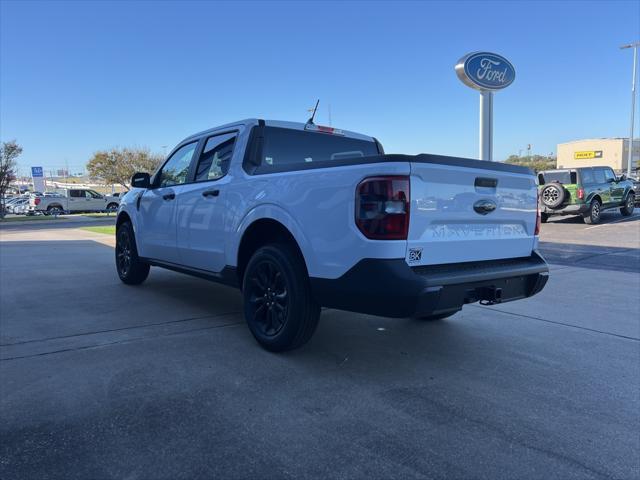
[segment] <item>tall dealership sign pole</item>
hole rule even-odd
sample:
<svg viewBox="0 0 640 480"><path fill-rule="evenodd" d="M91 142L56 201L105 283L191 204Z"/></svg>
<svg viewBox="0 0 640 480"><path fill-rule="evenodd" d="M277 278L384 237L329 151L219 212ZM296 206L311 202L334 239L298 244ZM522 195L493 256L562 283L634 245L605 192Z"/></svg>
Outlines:
<svg viewBox="0 0 640 480"><path fill-rule="evenodd" d="M509 86L515 79L515 70L512 64L505 58L497 54L488 52L472 52L463 57L455 64L455 70L458 77L465 85L480 91L479 159L493 161L493 93Z"/></svg>
<svg viewBox="0 0 640 480"><path fill-rule="evenodd" d="M619 48L624 49L633 48L633 70L632 77L631 100L631 109L630 132L628 151L628 156L627 177L631 176L631 172L633 157L634 131L635 96L636 98L636 82L637 60L637 50L640 45L640 41L635 43L626 45Z"/></svg>

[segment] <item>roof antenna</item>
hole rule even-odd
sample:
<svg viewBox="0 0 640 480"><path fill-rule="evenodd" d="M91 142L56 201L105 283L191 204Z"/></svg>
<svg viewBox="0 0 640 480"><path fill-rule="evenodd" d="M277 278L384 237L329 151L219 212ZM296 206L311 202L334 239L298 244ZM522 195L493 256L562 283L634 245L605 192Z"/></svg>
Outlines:
<svg viewBox="0 0 640 480"><path fill-rule="evenodd" d="M306 124L309 124L313 125L314 123L313 121L318 107L319 101L319 99L318 99L312 113L312 116L307 120Z"/></svg>

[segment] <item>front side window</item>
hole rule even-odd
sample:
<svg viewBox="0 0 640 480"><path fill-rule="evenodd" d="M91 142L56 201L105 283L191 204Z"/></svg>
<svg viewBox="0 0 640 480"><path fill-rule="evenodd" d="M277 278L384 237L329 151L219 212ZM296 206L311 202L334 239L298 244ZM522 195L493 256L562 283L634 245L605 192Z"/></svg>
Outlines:
<svg viewBox="0 0 640 480"><path fill-rule="evenodd" d="M94 191L90 190L86 190L85 193L86 193L86 197L92 199L101 199L104 197L98 193Z"/></svg>
<svg viewBox="0 0 640 480"><path fill-rule="evenodd" d="M616 179L616 177L614 173L611 168L606 168L605 170L604 168L605 180L608 181L612 181Z"/></svg>
<svg viewBox="0 0 640 480"><path fill-rule="evenodd" d="M363 140L337 135L274 127L265 127L264 138L260 167L293 167L297 165L316 162L328 162L368 156L378 155L378 150L375 142L371 140Z"/></svg>
<svg viewBox="0 0 640 480"><path fill-rule="evenodd" d="M217 180L227 174L231 159L236 138L236 132L232 132L215 136L208 138L204 148L200 156L196 173L196 182Z"/></svg>
<svg viewBox="0 0 640 480"><path fill-rule="evenodd" d="M197 141L183 146L177 150L165 164L160 173L158 184L161 187L165 187L182 184L186 182L191 162L197 143Z"/></svg>

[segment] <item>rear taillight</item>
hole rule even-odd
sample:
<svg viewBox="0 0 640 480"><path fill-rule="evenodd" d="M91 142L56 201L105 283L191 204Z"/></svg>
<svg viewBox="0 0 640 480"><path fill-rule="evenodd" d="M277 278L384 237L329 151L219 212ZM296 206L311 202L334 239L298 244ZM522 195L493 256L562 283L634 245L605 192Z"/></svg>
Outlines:
<svg viewBox="0 0 640 480"><path fill-rule="evenodd" d="M383 176L366 178L357 185L356 192L355 221L360 231L369 239L386 240L407 240L409 224L410 184L408 176Z"/></svg>
<svg viewBox="0 0 640 480"><path fill-rule="evenodd" d="M541 219L540 200L539 198L540 194L538 190L537 194L536 209L537 209L536 214L536 219L535 230L534 235L538 236L540 232L541 228Z"/></svg>
<svg viewBox="0 0 640 480"><path fill-rule="evenodd" d="M41 199L37 197L34 199L34 203L36 206L40 204L41 203Z"/></svg>
<svg viewBox="0 0 640 480"><path fill-rule="evenodd" d="M577 191L577 195L578 199L584 199L584 190L583 188L579 188Z"/></svg>

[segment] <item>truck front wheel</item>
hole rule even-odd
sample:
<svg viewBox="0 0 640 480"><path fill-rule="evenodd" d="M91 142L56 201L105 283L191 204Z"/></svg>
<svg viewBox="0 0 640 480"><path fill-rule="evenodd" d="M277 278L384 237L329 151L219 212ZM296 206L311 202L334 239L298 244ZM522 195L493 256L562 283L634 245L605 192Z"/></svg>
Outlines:
<svg viewBox="0 0 640 480"><path fill-rule="evenodd" d="M250 331L261 346L269 351L278 352L294 349L303 345L311 338L317 326L320 314L320 307L312 297L309 280L303 260L298 252L288 244L276 243L259 248L252 256L246 268L243 279L244 313Z"/></svg>
<svg viewBox="0 0 640 480"><path fill-rule="evenodd" d="M116 244L115 253L116 267L119 277L123 283L131 285L141 284L148 276L150 268L149 264L141 261L138 254L132 225L129 221L125 221L118 226L116 232Z"/></svg>
<svg viewBox="0 0 640 480"><path fill-rule="evenodd" d="M626 200L622 208L620 208L620 211L623 216L630 216L633 214L635 203L635 196L633 193L629 193L627 196Z"/></svg>

